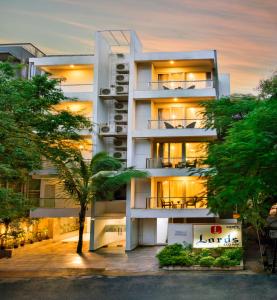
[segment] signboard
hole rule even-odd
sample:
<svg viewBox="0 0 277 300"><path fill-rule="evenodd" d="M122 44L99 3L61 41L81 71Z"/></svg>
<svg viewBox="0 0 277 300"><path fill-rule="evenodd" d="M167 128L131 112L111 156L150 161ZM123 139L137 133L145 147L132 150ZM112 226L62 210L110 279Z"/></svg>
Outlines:
<svg viewBox="0 0 277 300"><path fill-rule="evenodd" d="M241 226L237 224L211 224L209 225L193 225L193 248L207 248L228 247L241 247L242 243Z"/></svg>
<svg viewBox="0 0 277 300"><path fill-rule="evenodd" d="M277 239L277 230L270 230L269 233L269 237L272 239Z"/></svg>
<svg viewBox="0 0 277 300"><path fill-rule="evenodd" d="M168 226L168 244L170 245L176 243L182 244L185 246L191 245L192 243L192 224L183 224L169 223Z"/></svg>

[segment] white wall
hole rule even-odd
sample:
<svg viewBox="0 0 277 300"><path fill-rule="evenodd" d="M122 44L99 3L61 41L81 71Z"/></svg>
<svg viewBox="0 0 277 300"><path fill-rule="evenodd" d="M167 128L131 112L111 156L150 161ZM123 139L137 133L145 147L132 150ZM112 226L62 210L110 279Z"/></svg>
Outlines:
<svg viewBox="0 0 277 300"><path fill-rule="evenodd" d="M139 139L135 141L135 160L134 158L135 166L136 168L145 169L146 165L146 158L150 158L151 156L151 143L149 140Z"/></svg>
<svg viewBox="0 0 277 300"><path fill-rule="evenodd" d="M168 219L166 218L158 218L157 221L157 244L165 244L167 242L168 226Z"/></svg>
<svg viewBox="0 0 277 300"><path fill-rule="evenodd" d="M135 208L145 208L146 204L146 198L151 196L151 184L150 180L146 179L137 179L135 182Z"/></svg>
<svg viewBox="0 0 277 300"><path fill-rule="evenodd" d="M157 241L157 219L140 219L139 222L139 244L142 245L156 245Z"/></svg>
<svg viewBox="0 0 277 300"><path fill-rule="evenodd" d="M125 240L125 232L120 233L116 232L105 232L105 226L108 225L126 225L126 221L124 217L123 219L96 219L94 223L94 248L95 250L108 244L119 241Z"/></svg>
<svg viewBox="0 0 277 300"><path fill-rule="evenodd" d="M146 102L142 101L136 101L135 120L135 126L136 130L148 129L148 120L152 119L151 118L151 103L150 101Z"/></svg>
<svg viewBox="0 0 277 300"><path fill-rule="evenodd" d="M193 243L192 228L192 224L175 224L171 223L169 224L168 225L168 244L180 243L186 246Z"/></svg>
<svg viewBox="0 0 277 300"><path fill-rule="evenodd" d="M152 75L151 73L152 69L152 65L149 63L143 63L139 64L138 62L137 67L137 87L136 87L139 91L141 88L145 89L145 84L151 81L152 81Z"/></svg>
<svg viewBox="0 0 277 300"><path fill-rule="evenodd" d="M228 74L220 74L218 75L219 85L219 97L228 96L230 95L230 75Z"/></svg>

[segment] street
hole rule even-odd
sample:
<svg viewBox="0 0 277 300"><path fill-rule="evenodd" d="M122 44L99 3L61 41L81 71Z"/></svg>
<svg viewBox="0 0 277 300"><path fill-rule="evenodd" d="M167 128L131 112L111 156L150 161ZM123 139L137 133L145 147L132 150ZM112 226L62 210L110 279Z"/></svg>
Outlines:
<svg viewBox="0 0 277 300"><path fill-rule="evenodd" d="M194 300L203 299L208 300L223 299L250 300L261 299L265 300L270 299L277 299L277 276L269 275L258 275L228 274L217 273L217 274L195 272L191 274L184 273L149 276L94 276L60 278L28 279L18 280L12 279L0 280L0 296L1 300L27 300L31 299L36 300L59 300L68 299L73 300L78 299L83 300L87 299L94 300L108 299L115 300L158 299L187 299Z"/></svg>

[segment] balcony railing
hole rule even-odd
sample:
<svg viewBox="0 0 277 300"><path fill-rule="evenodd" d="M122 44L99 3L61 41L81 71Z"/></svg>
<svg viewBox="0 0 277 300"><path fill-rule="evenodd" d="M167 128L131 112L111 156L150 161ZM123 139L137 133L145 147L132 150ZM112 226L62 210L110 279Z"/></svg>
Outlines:
<svg viewBox="0 0 277 300"><path fill-rule="evenodd" d="M93 84L60 84L59 86L61 90L65 93L73 93L71 92L78 93L93 92Z"/></svg>
<svg viewBox="0 0 277 300"><path fill-rule="evenodd" d="M160 120L148 120L148 128L151 129L201 129L205 127L205 124L203 119L164 119Z"/></svg>
<svg viewBox="0 0 277 300"><path fill-rule="evenodd" d="M181 209L202 208L202 209L207 207L207 197L201 196L193 196L191 197L152 197L146 198L145 208L148 209Z"/></svg>
<svg viewBox="0 0 277 300"><path fill-rule="evenodd" d="M31 199L31 205L37 208L72 208L76 207L76 206L73 199L69 198L39 198L37 199Z"/></svg>
<svg viewBox="0 0 277 300"><path fill-rule="evenodd" d="M214 84L213 80L196 80L192 81L159 81L143 82L139 82L137 90L142 90L140 91L147 90L145 91L166 90L185 90L202 89L213 88Z"/></svg>
<svg viewBox="0 0 277 300"><path fill-rule="evenodd" d="M205 157L191 157L181 158L169 157L167 158L147 158L146 161L146 168L152 169L155 168L181 168L179 169L186 168L204 168L208 166L203 163Z"/></svg>

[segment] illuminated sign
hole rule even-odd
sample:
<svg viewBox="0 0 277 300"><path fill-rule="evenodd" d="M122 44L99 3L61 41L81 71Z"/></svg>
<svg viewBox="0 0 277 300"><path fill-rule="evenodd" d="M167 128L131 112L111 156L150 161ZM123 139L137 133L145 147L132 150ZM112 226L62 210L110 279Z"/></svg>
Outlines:
<svg viewBox="0 0 277 300"><path fill-rule="evenodd" d="M206 248L227 247L241 247L242 245L241 226L236 224L213 224L211 225L193 225L193 248Z"/></svg>

